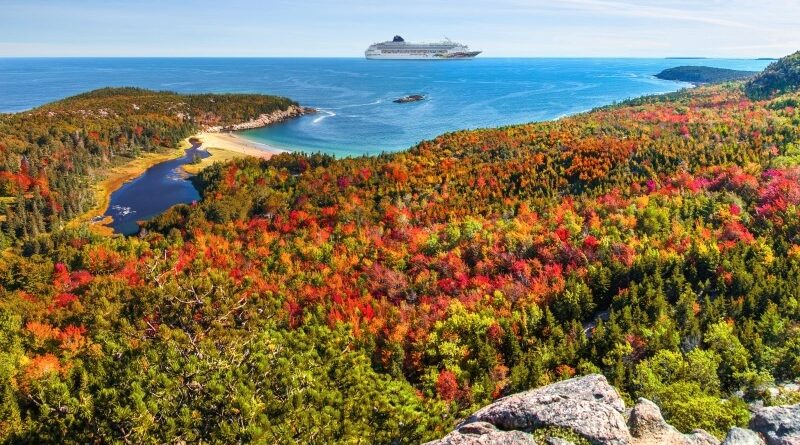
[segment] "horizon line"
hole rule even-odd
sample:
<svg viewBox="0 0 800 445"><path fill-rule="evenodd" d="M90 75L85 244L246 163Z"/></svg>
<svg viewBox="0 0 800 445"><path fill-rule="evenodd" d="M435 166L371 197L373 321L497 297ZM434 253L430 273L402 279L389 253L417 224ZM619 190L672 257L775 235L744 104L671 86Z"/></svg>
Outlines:
<svg viewBox="0 0 800 445"><path fill-rule="evenodd" d="M311 56L263 55L192 55L188 56L170 55L34 55L30 56L0 55L0 59L358 59L369 60L362 56L343 55ZM567 55L563 56L531 55L517 55L515 56L487 56L467 60L498 59L660 59L693 60L713 59L720 60L776 60L781 57L765 56L688 56L658 56L589 55ZM431 62L428 60L378 60L373 62L379 63L388 61L413 62ZM460 60L440 60L444 62L451 62Z"/></svg>

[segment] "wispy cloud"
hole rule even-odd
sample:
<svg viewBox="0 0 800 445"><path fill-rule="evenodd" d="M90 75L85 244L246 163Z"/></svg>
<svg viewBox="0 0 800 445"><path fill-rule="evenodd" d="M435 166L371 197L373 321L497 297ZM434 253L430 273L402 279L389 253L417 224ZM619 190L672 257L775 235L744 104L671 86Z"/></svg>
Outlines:
<svg viewBox="0 0 800 445"><path fill-rule="evenodd" d="M605 0L559 0L558 3L598 14L663 20L668 21L679 21L692 22L718 26L748 29L761 29L750 23L713 16L707 9L698 10L697 6L702 5L702 2L694 2L694 10L687 8L666 7L638 2L637 3ZM717 12L724 11L724 8L718 8Z"/></svg>
<svg viewBox="0 0 800 445"><path fill-rule="evenodd" d="M380 2L369 0L228 0L223 7L218 0L137 0L135 7L127 0L0 0L0 55L237 55L294 56L360 55L367 44L399 33L412 40L433 40L445 35L464 41L489 56L659 56L681 55L740 57L780 56L799 49L800 0L492 0L412 0Z"/></svg>

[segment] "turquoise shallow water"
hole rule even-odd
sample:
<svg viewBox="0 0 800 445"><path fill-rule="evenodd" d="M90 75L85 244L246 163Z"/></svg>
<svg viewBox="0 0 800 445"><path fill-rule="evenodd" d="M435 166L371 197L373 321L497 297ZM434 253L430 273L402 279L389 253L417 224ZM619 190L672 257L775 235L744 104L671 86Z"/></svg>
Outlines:
<svg viewBox="0 0 800 445"><path fill-rule="evenodd" d="M134 86L182 92L253 92L283 95L320 109L320 113L242 134L252 140L288 149L325 152L339 156L370 154L403 149L439 134L460 129L497 126L556 118L633 97L678 90L688 84L659 80L652 76L665 68L688 64L760 71L769 61L701 59L479 59L464 61L372 61L353 59L0 59L0 112L22 111L67 96L105 86ZM190 203L200 197L179 166L190 160L189 156L157 165L113 193L106 214L114 217L113 229L126 235L138 232L137 221L149 219L178 203ZM428 98L420 103L394 104L392 100L408 94L424 94Z"/></svg>
<svg viewBox="0 0 800 445"><path fill-rule="evenodd" d="M358 58L233 59L147 58L0 59L0 111L21 111L59 98L104 86L136 86L182 92L253 92L285 95L305 105L319 108L321 113L267 128L243 133L246 137L283 148L310 151L321 151L338 155L355 155L404 149L424 139L458 129L494 126L550 119L637 96L674 91L687 85L658 79L651 76L665 68L681 65L706 65L726 68L760 70L770 61L718 59L498 59L480 57L474 60L454 61L370 61ZM407 104L391 103L394 98L415 93L426 94L427 101Z"/></svg>

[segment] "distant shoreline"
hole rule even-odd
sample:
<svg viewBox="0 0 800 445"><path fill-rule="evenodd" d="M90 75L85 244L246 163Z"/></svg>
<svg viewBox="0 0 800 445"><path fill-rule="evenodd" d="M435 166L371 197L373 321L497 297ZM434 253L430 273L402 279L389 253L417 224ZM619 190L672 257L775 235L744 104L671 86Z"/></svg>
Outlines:
<svg viewBox="0 0 800 445"><path fill-rule="evenodd" d="M704 66L676 66L678 67L668 68L655 75L656 78L664 80L692 83L696 85L743 80L753 76L758 73L754 71L746 71Z"/></svg>

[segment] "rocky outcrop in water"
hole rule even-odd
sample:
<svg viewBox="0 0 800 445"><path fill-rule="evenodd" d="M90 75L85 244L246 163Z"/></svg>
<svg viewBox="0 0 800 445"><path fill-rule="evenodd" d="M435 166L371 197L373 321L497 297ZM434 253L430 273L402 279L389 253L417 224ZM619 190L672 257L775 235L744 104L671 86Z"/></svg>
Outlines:
<svg viewBox="0 0 800 445"><path fill-rule="evenodd" d="M406 96L393 100L394 103L407 103L420 101L425 99L425 95L414 94L416 95L410 95Z"/></svg>
<svg viewBox="0 0 800 445"><path fill-rule="evenodd" d="M204 131L211 133L245 130L259 128L263 127L308 114L316 113L316 109L294 105L290 105L287 109L275 111L267 114L262 114L258 117L249 121L231 125L223 126L213 126L207 127Z"/></svg>
<svg viewBox="0 0 800 445"><path fill-rule="evenodd" d="M438 441L430 442L426 445L472 445L529 444L569 445L577 442L601 445L720 445L720 441L706 431L698 429L687 434L682 433L665 421L658 406L647 399L640 398L632 409L626 409L623 400L602 375L591 375L568 380L503 398L479 410L462 422L457 429ZM756 412L750 424L751 430L733 427L721 445L800 445L800 404L795 406L762 408ZM578 439L574 442L549 431L567 431Z"/></svg>

